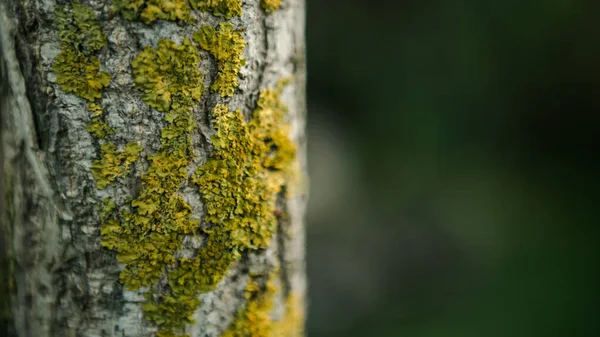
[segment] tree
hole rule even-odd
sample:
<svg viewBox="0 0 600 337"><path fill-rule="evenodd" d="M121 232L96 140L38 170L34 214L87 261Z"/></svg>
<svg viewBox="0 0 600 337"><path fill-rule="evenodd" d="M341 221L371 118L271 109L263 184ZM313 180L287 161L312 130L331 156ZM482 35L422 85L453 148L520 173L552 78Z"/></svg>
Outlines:
<svg viewBox="0 0 600 337"><path fill-rule="evenodd" d="M15 336L302 336L305 288L303 216L306 198L304 171L305 76L303 0L131 0L36 1L7 0L0 3L0 109L1 115L0 178L0 259L1 335Z"/></svg>

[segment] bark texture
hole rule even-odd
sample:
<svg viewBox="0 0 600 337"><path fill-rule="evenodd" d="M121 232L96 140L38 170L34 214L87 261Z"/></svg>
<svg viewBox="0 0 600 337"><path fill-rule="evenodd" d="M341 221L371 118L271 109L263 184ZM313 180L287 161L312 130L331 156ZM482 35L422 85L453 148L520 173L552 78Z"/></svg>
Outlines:
<svg viewBox="0 0 600 337"><path fill-rule="evenodd" d="M293 81L282 91L282 98L289 110L287 116L291 124L290 138L297 144L297 159L304 175L305 113L304 0L283 0L281 8L272 13L266 13L258 0L243 0L243 16L227 19L197 10L192 11L194 23L180 23L158 20L148 25L140 21L129 21L114 11L110 0L81 1L96 13L109 44L97 53L102 69L111 75L111 82L96 102L103 107L106 121L116 132L110 139L119 147L134 141L143 147L140 158L131 167L132 173L100 191L91 173L92 162L100 157L99 142L86 129L91 119L86 100L60 89L52 65L61 49L58 30L53 22L56 9L70 2L59 0L1 0L0 5L0 103L2 142L0 149L1 181L0 252L1 334L9 336L86 336L154 336L158 328L144 317L142 291L126 291L119 280L120 266L113 252L101 247L99 208L104 198L110 197L121 204L135 197L140 187L140 176L149 166L146 156L159 149L161 130L165 125L164 114L143 103L140 90L135 88L131 62L146 45L156 49L159 39L169 39L179 44L204 25L217 26L219 22L228 21L237 29L243 29L246 61L239 75L240 84L233 96L224 98L208 89L217 75L217 64L211 54L202 50L199 68L203 75L205 89L200 104L193 109L193 117L198 126L192 133L194 156L188 170L190 174L207 161L213 149L210 136L214 133L210 113L217 104L227 104L232 111L239 108L248 119L255 108L259 94L264 89L273 88L280 79L293 75ZM269 273L279 265L278 281L282 290L277 296L270 316L276 321L284 315L285 299L292 292L303 298L305 291L304 260L304 210L306 202L306 185L301 181L289 198L279 198L278 209L287 216L279 216L278 229L268 249L247 252L236 262L214 290L200 295L201 304L194 316L196 323L185 328L190 336L221 336L248 300L244 295L250 273ZM178 192L193 208L193 217L201 221L204 216L200 190L186 182ZM203 244L203 235L200 230L198 235L184 238L182 254L191 254Z"/></svg>

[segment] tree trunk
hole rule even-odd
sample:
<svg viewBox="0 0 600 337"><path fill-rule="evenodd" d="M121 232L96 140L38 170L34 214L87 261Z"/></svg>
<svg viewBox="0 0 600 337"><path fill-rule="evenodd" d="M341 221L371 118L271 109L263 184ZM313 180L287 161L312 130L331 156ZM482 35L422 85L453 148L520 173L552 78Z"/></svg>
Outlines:
<svg viewBox="0 0 600 337"><path fill-rule="evenodd" d="M63 0L0 0L0 111L1 115L0 178L0 336L303 336L305 280L304 269L304 209L306 202L305 157L305 105L304 0L244 0L115 0L84 0L80 3Z"/></svg>

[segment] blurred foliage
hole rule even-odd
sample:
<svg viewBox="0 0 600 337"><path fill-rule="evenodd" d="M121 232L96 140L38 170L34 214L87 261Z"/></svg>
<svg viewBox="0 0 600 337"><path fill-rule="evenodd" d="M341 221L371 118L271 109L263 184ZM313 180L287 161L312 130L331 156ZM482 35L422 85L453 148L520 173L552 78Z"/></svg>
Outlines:
<svg viewBox="0 0 600 337"><path fill-rule="evenodd" d="M599 236L596 195L599 189L600 63L600 2L579 0L448 0L383 0L376 3L363 0L308 1L309 127L309 166L312 182L308 237L308 267L310 282L309 336L408 336L413 337L478 336L594 336L600 331L593 318L599 295L595 261Z"/></svg>

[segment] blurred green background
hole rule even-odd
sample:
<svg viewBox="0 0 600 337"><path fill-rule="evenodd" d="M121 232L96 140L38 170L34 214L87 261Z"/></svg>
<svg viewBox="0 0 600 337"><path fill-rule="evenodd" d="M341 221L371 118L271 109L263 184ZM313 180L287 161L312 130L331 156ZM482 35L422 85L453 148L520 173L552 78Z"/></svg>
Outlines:
<svg viewBox="0 0 600 337"><path fill-rule="evenodd" d="M309 171L311 182L307 237L310 305L307 336L448 337L600 336L600 324L596 321L600 306L597 253L599 238L598 196L600 185L600 1L566 0L379 0L308 0L307 26L309 79Z"/></svg>

